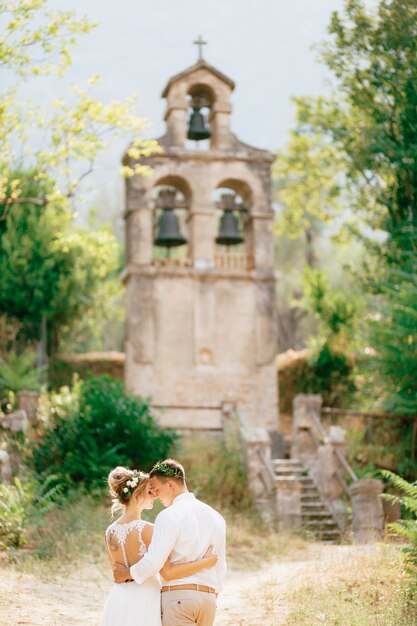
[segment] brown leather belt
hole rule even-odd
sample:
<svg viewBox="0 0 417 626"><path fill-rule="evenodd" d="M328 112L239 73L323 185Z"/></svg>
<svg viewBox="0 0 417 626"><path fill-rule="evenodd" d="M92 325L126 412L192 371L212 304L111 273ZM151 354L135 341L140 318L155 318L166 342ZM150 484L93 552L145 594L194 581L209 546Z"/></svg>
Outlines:
<svg viewBox="0 0 417 626"><path fill-rule="evenodd" d="M160 589L163 592L178 590L194 590L202 592L212 593L216 594L216 590L213 588L205 585L193 584L179 584L181 585L164 586Z"/></svg>

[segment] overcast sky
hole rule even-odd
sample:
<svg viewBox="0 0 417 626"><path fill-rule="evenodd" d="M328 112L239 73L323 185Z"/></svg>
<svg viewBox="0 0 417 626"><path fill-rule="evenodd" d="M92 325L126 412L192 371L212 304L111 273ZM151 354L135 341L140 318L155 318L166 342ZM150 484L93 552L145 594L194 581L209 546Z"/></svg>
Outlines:
<svg viewBox="0 0 417 626"><path fill-rule="evenodd" d="M310 47L324 38L332 10L342 7L342 0L150 0L95 0L67 1L61 3L67 8L72 7L98 24L97 29L82 40L75 53L74 66L66 80L78 82L85 80L96 70L102 75L101 97L106 98L127 96L133 91L138 91L140 113L151 118L157 135L162 133L164 102L160 97L162 89L169 77L191 65L197 60L197 49L192 43L200 33L209 42L204 51L205 59L236 81L234 96L233 129L242 139L259 146L272 149L283 142L292 118L291 95L316 94L322 92L326 69L317 62L317 53Z"/></svg>
<svg viewBox="0 0 417 626"><path fill-rule="evenodd" d="M343 0L146 0L54 0L51 5L74 10L99 24L95 31L81 39L75 51L73 67L63 80L36 80L30 88L36 100L53 91L54 97L65 93L66 85L85 82L95 71L100 73L102 81L96 93L104 100L126 97L133 92L139 92L138 114L151 119L155 137L163 133L164 102L159 96L169 77L192 65L197 60L197 51L192 42L200 34L209 42L204 51L204 58L235 81L236 87L233 97L232 129L240 139L255 146L274 150L284 144L293 119L292 95L315 95L323 92L328 75L312 47L324 38L332 11L342 8ZM103 185L110 191L115 182L123 145L116 142L105 162L107 170L106 183L102 174L89 181L96 186L97 192L102 197Z"/></svg>

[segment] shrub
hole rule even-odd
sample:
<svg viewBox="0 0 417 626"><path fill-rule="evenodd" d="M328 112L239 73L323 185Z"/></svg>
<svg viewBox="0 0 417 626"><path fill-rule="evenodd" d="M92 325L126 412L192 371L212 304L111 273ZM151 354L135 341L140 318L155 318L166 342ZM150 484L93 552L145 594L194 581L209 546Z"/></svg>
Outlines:
<svg viewBox="0 0 417 626"><path fill-rule="evenodd" d="M125 393L122 382L104 376L90 379L83 383L79 383L71 401L58 404L59 394L55 395L50 410L50 423L33 450L33 463L36 471L43 473L51 471L59 475L68 486L81 482L87 490L94 491L105 486L105 478L112 467L120 464L148 470L158 458L166 457L176 436L174 432L159 428L155 422L148 403Z"/></svg>
<svg viewBox="0 0 417 626"><path fill-rule="evenodd" d="M303 290L303 298L297 305L313 316L317 323L317 331L311 339L308 353L301 358L297 358L285 368L280 368L279 377L279 385L280 409L285 413L290 413L292 409L292 399L299 393L311 393L320 394L323 398L324 405L338 407L349 406L356 390L353 372L353 360L355 328L359 307L357 295L333 288L326 273L319 269L313 269L306 266L302 282Z"/></svg>
<svg viewBox="0 0 417 626"><path fill-rule="evenodd" d="M332 349L326 342L318 351L310 355L302 352L296 354L292 360L286 359L285 363L279 365L278 382L279 388L280 410L284 413L290 414L292 410L292 403L295 396L300 393L306 393L321 394L324 406L329 406L343 408L351 406L355 391L354 372L354 364L353 359Z"/></svg>

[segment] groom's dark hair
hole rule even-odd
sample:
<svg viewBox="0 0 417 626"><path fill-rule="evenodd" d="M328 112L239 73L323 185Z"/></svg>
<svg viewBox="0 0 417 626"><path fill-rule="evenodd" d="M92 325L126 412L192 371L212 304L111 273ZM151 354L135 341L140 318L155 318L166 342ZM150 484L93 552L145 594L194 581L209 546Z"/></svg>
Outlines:
<svg viewBox="0 0 417 626"><path fill-rule="evenodd" d="M166 459L163 461L161 461L155 464L149 474L150 478L155 477L162 480L163 479L167 480L168 479L180 481L185 484L185 471L182 465L177 461L173 459Z"/></svg>

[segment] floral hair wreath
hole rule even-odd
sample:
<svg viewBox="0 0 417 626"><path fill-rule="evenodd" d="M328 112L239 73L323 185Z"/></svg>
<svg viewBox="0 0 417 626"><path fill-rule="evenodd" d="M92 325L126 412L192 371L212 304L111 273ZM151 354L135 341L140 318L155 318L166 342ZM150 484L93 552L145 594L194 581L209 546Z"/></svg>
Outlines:
<svg viewBox="0 0 417 626"><path fill-rule="evenodd" d="M136 489L139 483L140 476L140 472L137 470L133 470L133 476L128 479L125 484L125 485L122 490L122 498L124 499L128 499L133 493Z"/></svg>
<svg viewBox="0 0 417 626"><path fill-rule="evenodd" d="M183 478L183 475L180 469L172 467L162 462L158 462L152 467L152 472L157 472L169 478Z"/></svg>

